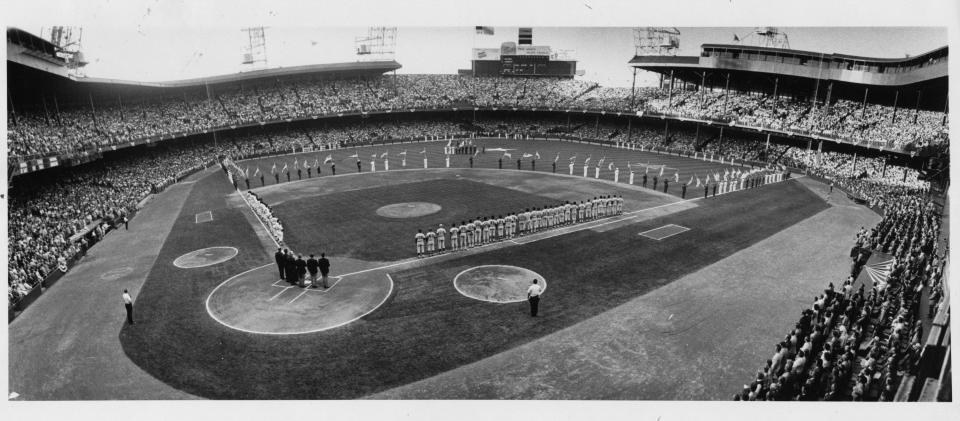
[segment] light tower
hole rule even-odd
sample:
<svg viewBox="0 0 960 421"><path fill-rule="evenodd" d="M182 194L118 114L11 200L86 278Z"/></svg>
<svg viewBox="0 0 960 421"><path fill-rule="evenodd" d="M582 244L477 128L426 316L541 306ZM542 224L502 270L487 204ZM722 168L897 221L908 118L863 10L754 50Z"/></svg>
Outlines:
<svg viewBox="0 0 960 421"><path fill-rule="evenodd" d="M84 77L83 67L88 63L85 59L82 50L82 27L58 26L53 26L50 30L48 38L51 43L55 46L57 56L64 59L67 64L68 72L75 77ZM41 30L41 39L43 36L43 30Z"/></svg>
<svg viewBox="0 0 960 421"><path fill-rule="evenodd" d="M787 34L774 27L756 27L753 31L746 35L740 42L741 44L772 48L785 49L790 49L789 40Z"/></svg>
<svg viewBox="0 0 960 421"><path fill-rule="evenodd" d="M397 39L397 27L369 27L366 36L361 36L355 37L355 48L358 61L367 61L390 60L394 59Z"/></svg>
<svg viewBox="0 0 960 421"><path fill-rule="evenodd" d="M250 69L262 68L267 66L267 59L265 33L265 27L260 26L258 27L250 27L241 29L241 32L246 32L246 39L243 46L242 65L246 66Z"/></svg>
<svg viewBox="0 0 960 421"><path fill-rule="evenodd" d="M679 50L680 44L680 31L674 27L643 27L634 29L633 34L635 49L635 56L675 56ZM636 77L636 68L634 66L631 99L631 104L634 105ZM664 81L664 77L662 73L660 76L659 85L662 89ZM672 84L672 70L671 72L671 86Z"/></svg>
<svg viewBox="0 0 960 421"><path fill-rule="evenodd" d="M664 55L671 56L676 55L680 45L680 31L674 27L669 28L663 27L647 27L643 28L634 28L633 34L636 56Z"/></svg>

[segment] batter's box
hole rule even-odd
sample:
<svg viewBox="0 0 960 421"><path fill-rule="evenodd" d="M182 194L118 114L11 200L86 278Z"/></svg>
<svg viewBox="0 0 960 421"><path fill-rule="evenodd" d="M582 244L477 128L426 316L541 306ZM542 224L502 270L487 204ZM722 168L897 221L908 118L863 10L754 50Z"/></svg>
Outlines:
<svg viewBox="0 0 960 421"><path fill-rule="evenodd" d="M195 223L200 224L198 223L203 223L212 221L213 220L212 211L204 211L206 212L197 213L195 216Z"/></svg>
<svg viewBox="0 0 960 421"><path fill-rule="evenodd" d="M654 229L639 233L639 235L659 241L667 238L690 230L689 228L688 228L673 224L670 224Z"/></svg>

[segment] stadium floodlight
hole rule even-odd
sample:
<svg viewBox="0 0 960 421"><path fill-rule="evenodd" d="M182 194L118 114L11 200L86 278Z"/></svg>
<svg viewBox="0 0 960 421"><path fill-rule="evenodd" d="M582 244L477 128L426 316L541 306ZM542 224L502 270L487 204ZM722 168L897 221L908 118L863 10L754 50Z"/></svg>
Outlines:
<svg viewBox="0 0 960 421"><path fill-rule="evenodd" d="M266 67L267 63L265 27L260 26L258 27L250 27L241 29L241 32L245 32L247 36L246 42L243 47L242 64L251 68Z"/></svg>
<svg viewBox="0 0 960 421"><path fill-rule="evenodd" d="M735 36L735 40L738 40L741 45L750 45L771 48L786 49L790 49L789 40L787 34L776 27L768 27L756 27L749 33L741 39Z"/></svg>
<svg viewBox="0 0 960 421"><path fill-rule="evenodd" d="M674 27L669 28L663 27L644 27L640 28L634 28L633 33L634 37L635 53L636 56L675 56L680 47L680 31Z"/></svg>
<svg viewBox="0 0 960 421"><path fill-rule="evenodd" d="M83 69L87 62L82 51L82 27L60 26L54 26L50 28L48 36L49 41L55 46L57 56L65 60L69 73L76 77L84 77ZM45 31L41 28L41 39Z"/></svg>
<svg viewBox="0 0 960 421"><path fill-rule="evenodd" d="M369 27L366 36L355 37L355 49L358 60L363 61L391 60L394 58L397 39L397 27Z"/></svg>

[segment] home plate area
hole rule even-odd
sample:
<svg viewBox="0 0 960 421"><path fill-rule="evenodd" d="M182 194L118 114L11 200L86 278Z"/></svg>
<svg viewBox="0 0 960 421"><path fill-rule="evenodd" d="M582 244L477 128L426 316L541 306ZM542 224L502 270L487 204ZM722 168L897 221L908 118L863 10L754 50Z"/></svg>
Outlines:
<svg viewBox="0 0 960 421"><path fill-rule="evenodd" d="M328 330L351 323L374 311L384 303L393 291L393 281L387 273L377 270L351 274L344 277L332 276L328 278L329 288L302 288L278 279L279 275L275 265L271 264L249 270L229 278L212 291L207 299L206 308L210 316L218 322L230 328L249 333L277 335L303 334Z"/></svg>
<svg viewBox="0 0 960 421"><path fill-rule="evenodd" d="M673 224L669 224L658 228L639 233L639 235L659 241L667 238L690 230L689 228L688 228Z"/></svg>

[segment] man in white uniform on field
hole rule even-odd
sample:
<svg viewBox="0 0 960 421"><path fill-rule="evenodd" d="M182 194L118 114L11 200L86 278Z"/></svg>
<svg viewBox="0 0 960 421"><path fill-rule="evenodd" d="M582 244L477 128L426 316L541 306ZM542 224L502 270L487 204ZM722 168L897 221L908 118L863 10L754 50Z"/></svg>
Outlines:
<svg viewBox="0 0 960 421"><path fill-rule="evenodd" d="M459 233L460 239L460 247L464 249L470 247L469 240L469 231L470 233L469 225L466 221L462 221Z"/></svg>
<svg viewBox="0 0 960 421"><path fill-rule="evenodd" d="M427 253L431 255L434 254L435 250L436 233L435 232L431 230L426 233L427 243Z"/></svg>
<svg viewBox="0 0 960 421"><path fill-rule="evenodd" d="M424 251L425 237L421 230L418 229L418 233L415 236L417 257L423 257Z"/></svg>
<svg viewBox="0 0 960 421"><path fill-rule="evenodd" d="M446 230L444 229L443 224L440 224L438 229L436 231L438 246L437 251L441 253L445 251L445 244Z"/></svg>
<svg viewBox="0 0 960 421"><path fill-rule="evenodd" d="M451 251L459 251L459 240L458 236L460 231L456 224L457 223L453 223L450 229L450 239Z"/></svg>

